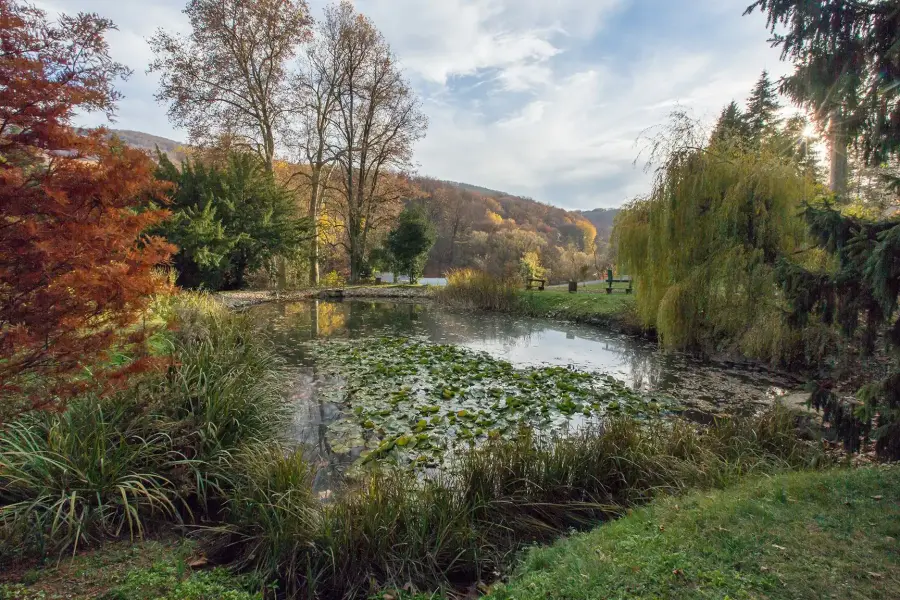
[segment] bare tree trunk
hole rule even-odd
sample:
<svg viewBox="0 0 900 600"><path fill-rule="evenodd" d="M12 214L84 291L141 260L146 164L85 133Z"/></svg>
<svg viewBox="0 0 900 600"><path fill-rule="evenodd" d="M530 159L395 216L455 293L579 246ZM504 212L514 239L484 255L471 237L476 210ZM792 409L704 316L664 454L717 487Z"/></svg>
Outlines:
<svg viewBox="0 0 900 600"><path fill-rule="evenodd" d="M843 195L847 193L848 177L848 141L845 131L845 126L841 109L837 108L833 112L830 120L828 137L830 149L830 189L837 195Z"/></svg>

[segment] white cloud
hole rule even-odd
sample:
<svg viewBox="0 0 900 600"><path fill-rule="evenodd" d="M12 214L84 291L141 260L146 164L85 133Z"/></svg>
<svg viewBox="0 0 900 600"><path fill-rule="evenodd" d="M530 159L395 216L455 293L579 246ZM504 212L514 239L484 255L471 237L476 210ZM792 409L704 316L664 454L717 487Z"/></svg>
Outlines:
<svg viewBox="0 0 900 600"><path fill-rule="evenodd" d="M729 99L742 100L763 67L780 75L786 68L768 46L762 17L741 17L743 3L711 0L355 0L358 9L371 17L392 45L421 95L431 122L429 134L416 150L421 173L510 191L571 208L616 205L649 188L649 177L632 164L639 151L634 141L644 129L662 123L677 104L711 119ZM112 18L121 29L109 37L113 56L136 70L132 79L122 88L127 98L122 102L117 126L183 139L166 121L165 108L153 102L157 79L144 73L151 56L145 40L158 27L183 31L188 27L182 11L185 0L40 0L40 5L53 11L93 11ZM327 0L309 0L316 17Z"/></svg>

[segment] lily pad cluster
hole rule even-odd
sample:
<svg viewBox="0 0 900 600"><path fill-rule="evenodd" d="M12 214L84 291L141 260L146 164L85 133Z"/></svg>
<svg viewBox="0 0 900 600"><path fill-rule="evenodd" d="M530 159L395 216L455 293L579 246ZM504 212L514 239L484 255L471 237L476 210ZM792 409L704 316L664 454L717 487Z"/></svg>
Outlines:
<svg viewBox="0 0 900 600"><path fill-rule="evenodd" d="M440 345L399 338L319 341L309 347L319 365L344 382L323 393L344 410L344 418L330 425L327 436L332 452L343 455L363 446L361 462L383 459L426 467L436 467L460 444L472 445L484 439L515 434L521 426L546 431L557 431L578 426L590 419L610 413L654 414L672 407L669 399L639 395L611 376L555 366L521 369L487 354L449 345Z"/></svg>

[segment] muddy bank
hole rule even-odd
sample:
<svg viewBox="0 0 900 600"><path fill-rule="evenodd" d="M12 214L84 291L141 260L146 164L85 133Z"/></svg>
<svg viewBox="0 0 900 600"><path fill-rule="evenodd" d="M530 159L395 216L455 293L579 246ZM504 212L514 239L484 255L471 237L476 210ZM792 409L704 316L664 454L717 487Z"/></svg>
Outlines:
<svg viewBox="0 0 900 600"><path fill-rule="evenodd" d="M319 298L324 299L356 298L399 299L427 299L431 297L434 289L427 286L389 286L358 286L338 288L314 288L286 291L261 290L255 291L249 290L221 292L216 293L215 297L229 308L238 309L276 301L281 302L301 301Z"/></svg>

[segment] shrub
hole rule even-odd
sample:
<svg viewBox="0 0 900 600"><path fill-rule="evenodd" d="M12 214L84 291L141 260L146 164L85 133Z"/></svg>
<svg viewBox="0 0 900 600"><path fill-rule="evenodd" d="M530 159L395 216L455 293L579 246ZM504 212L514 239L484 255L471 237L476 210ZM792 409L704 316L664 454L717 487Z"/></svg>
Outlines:
<svg viewBox="0 0 900 600"><path fill-rule="evenodd" d="M289 406L285 399L285 377L284 361L276 352L268 336L256 327L249 315L231 312L206 294L182 294L162 310L171 328L169 343L171 364L166 375L150 385L154 412L160 427L172 436L173 443L186 458L203 463L215 463L245 445L278 440L284 433L289 415Z"/></svg>
<svg viewBox="0 0 900 600"><path fill-rule="evenodd" d="M486 272L473 269L455 269L447 273L447 285L439 290L437 298L444 303L468 309L507 311L512 310L518 302L518 295L519 281L512 277L497 277Z"/></svg>
<svg viewBox="0 0 900 600"><path fill-rule="evenodd" d="M164 475L167 466L174 458L168 437L162 433L152 433L147 419L135 406L124 402L87 399L73 403L66 412L59 414L31 413L0 432L0 521L4 529L24 535L40 549L53 550L77 549L80 544L127 534L133 537L143 535L148 519L161 518L178 519L176 486Z"/></svg>
<svg viewBox="0 0 900 600"><path fill-rule="evenodd" d="M289 412L285 397L283 364L262 332L257 331L249 317L230 312L206 295L184 295L159 301L155 307L157 318L170 323L170 331L153 342L167 356L168 370L134 379L130 387L106 399L86 398L73 402L65 412L56 414L29 413L0 432L0 524L7 534L33 546L39 551L71 549L107 537L142 536L149 525L159 519L177 522L195 517L197 508L217 519L224 493L238 481L235 458L256 445L276 442L284 432Z"/></svg>
<svg viewBox="0 0 900 600"><path fill-rule="evenodd" d="M819 464L822 456L816 445L798 439L794 419L780 408L757 418L720 421L705 430L679 420L647 422L617 418L562 439L542 437L525 430L515 441L496 440L460 456L452 468L422 481L405 471L374 472L326 505L309 505L308 486L298 491L292 485L309 486L309 466L294 455L282 461L275 460L276 486L269 475L252 480L266 482L246 490L238 487L230 505L247 507L245 511L231 512L227 538L212 534L208 539L209 553L227 558L236 551L242 564L255 566L262 578L278 577L288 595L364 597L382 586L405 585L420 589L461 586L496 577L509 564L511 555L529 543L547 541L572 528L585 528L616 515L659 494L677 492L689 487L720 486L750 472L764 473Z"/></svg>

